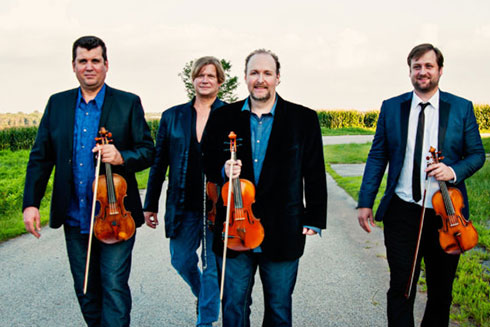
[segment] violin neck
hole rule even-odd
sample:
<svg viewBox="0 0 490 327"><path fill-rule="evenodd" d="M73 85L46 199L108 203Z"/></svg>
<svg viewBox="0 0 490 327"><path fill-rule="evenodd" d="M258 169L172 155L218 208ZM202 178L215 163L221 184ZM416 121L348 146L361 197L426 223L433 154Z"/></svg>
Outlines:
<svg viewBox="0 0 490 327"><path fill-rule="evenodd" d="M454 207L446 184L444 181L438 181L440 188L441 193L446 211L447 216L453 216L455 213Z"/></svg>
<svg viewBox="0 0 490 327"><path fill-rule="evenodd" d="M114 184L112 170L111 164L107 163L105 163L106 178L107 190L108 203L116 203L115 189Z"/></svg>
<svg viewBox="0 0 490 327"><path fill-rule="evenodd" d="M234 207L238 209L244 208L243 207L243 203L241 191L241 183L239 178L234 178L232 182L233 186L234 202Z"/></svg>

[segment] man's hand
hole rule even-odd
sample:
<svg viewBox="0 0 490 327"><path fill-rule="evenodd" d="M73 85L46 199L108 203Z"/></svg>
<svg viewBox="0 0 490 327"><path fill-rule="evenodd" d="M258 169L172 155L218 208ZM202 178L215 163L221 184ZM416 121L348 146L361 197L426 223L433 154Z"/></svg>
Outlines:
<svg viewBox="0 0 490 327"><path fill-rule="evenodd" d="M439 162L440 163L429 165L425 170L425 172L429 173L430 178L431 177L435 177L436 180L441 181L450 181L454 180L455 176L453 172L453 170L443 163Z"/></svg>
<svg viewBox="0 0 490 327"><path fill-rule="evenodd" d="M374 222L373 217L373 213L371 208L359 208L358 211L358 218L360 226L367 232L370 233L371 231L370 225L375 228L376 224Z"/></svg>
<svg viewBox="0 0 490 327"><path fill-rule="evenodd" d="M315 235L318 233L312 229L305 227L303 229L303 234L306 235L310 236Z"/></svg>
<svg viewBox="0 0 490 327"><path fill-rule="evenodd" d="M121 165L124 163L124 159L122 157L120 153L117 149L113 144L104 144L102 145L96 145L92 150L94 153L99 151L99 149L100 149L102 157L101 158L102 162L111 164L112 165Z"/></svg>
<svg viewBox="0 0 490 327"><path fill-rule="evenodd" d="M145 211L144 214L145 221L147 226L151 228L155 229L158 224L159 224L156 212L149 212Z"/></svg>
<svg viewBox="0 0 490 327"><path fill-rule="evenodd" d="M242 163L241 160L234 161L230 159L225 162L225 173L228 178L230 177L230 169L232 162L233 164L233 174L232 178L237 178L240 176Z"/></svg>
<svg viewBox="0 0 490 327"><path fill-rule="evenodd" d="M37 238L40 238L41 234L39 232L41 231L40 220L40 216L39 209L33 206L29 207L26 207L23 212L23 218L26 230L27 231L32 234Z"/></svg>

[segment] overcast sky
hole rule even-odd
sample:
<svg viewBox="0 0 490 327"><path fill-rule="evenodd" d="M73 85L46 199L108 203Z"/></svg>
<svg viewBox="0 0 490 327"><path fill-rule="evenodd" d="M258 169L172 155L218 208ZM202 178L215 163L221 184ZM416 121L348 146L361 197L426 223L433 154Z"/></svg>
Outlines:
<svg viewBox="0 0 490 327"><path fill-rule="evenodd" d="M178 75L186 62L204 55L212 55L232 61L232 74L239 76L238 96L243 99L248 94L243 79L244 57L256 48L270 49L278 55L282 65L279 92L284 98L316 109L379 109L382 100L411 90L406 57L411 48L420 43L430 42L441 49L445 57L444 73L440 83L441 89L469 99L476 103L490 103L490 0L444 1L349 0L297 1L282 0L238 1L97 0L80 1L68 0L0 0L0 112L9 112L43 110L49 96L53 93L78 86L71 65L71 47L75 38L90 34L102 37L108 48L109 70L106 82L111 86L138 94L147 112L158 112L187 100L183 84Z"/></svg>

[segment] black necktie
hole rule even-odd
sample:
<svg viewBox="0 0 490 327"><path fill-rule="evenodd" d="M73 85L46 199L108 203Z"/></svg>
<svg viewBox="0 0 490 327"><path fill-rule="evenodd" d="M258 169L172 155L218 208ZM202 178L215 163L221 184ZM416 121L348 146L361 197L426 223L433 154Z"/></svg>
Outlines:
<svg viewBox="0 0 490 327"><path fill-rule="evenodd" d="M420 165L421 161L424 135L425 117L424 109L431 103L420 103L421 110L419 114L418 121L416 136L414 155L413 169L412 182L412 191L413 199L416 203L421 199L420 176Z"/></svg>

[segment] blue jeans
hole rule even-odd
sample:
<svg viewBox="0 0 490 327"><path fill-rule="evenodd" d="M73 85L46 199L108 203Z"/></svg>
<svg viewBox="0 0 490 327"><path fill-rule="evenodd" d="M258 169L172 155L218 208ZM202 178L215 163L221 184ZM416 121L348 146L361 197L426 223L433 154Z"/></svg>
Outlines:
<svg viewBox="0 0 490 327"><path fill-rule="evenodd" d="M131 266L131 255L135 240L135 236L126 241L114 244L101 243L93 236L87 294L83 295L83 291L88 243L88 234L80 234L80 228L65 224L64 227L66 244L70 266L74 282L74 286L84 319L88 326L92 327L105 326L130 326L131 295L128 283Z"/></svg>
<svg viewBox="0 0 490 327"><path fill-rule="evenodd" d="M170 249L172 266L176 269L179 274L190 287L192 292L198 300L198 314L196 326L211 326L212 322L217 321L219 317L219 295L218 276L215 256L212 250L213 234L203 222L202 213L194 212L186 212L183 216L176 236L170 239ZM202 242L201 259L203 263L203 270L201 271L198 266L199 257L196 252Z"/></svg>
<svg viewBox="0 0 490 327"><path fill-rule="evenodd" d="M224 291L222 304L223 322L224 327L250 327L250 306L252 303L252 290L254 283L254 277L258 266L259 272L263 287L265 310L264 308L264 317L262 326L266 327L273 326L292 326L292 295L296 281L298 269L299 260L275 262L269 260L263 254L247 252L239 254L236 258L227 258L226 265ZM221 275L222 257L216 257Z"/></svg>

